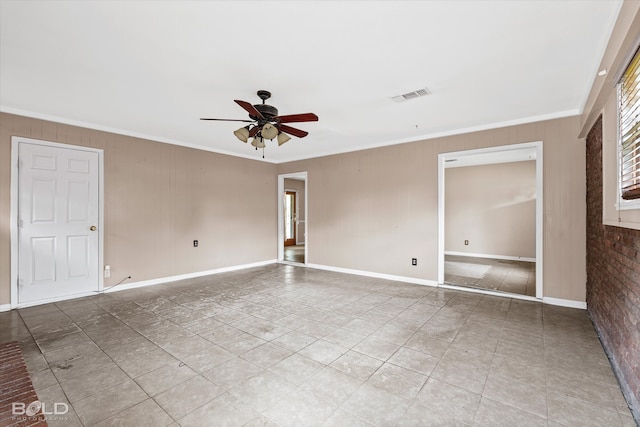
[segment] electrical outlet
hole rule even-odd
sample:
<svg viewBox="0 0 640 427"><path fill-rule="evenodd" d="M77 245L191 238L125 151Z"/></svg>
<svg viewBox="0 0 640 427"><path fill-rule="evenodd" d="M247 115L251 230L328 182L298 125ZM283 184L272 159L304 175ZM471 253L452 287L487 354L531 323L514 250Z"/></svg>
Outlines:
<svg viewBox="0 0 640 427"><path fill-rule="evenodd" d="M464 240L464 245L469 245L469 240Z"/></svg>
<svg viewBox="0 0 640 427"><path fill-rule="evenodd" d="M417 258L412 258L411 262L412 266L417 266Z"/></svg>
<svg viewBox="0 0 640 427"><path fill-rule="evenodd" d="M193 240L193 247L198 247L199 242L197 241L199 240Z"/></svg>
<svg viewBox="0 0 640 427"><path fill-rule="evenodd" d="M109 278L111 276L110 265L106 265L104 268L104 276L105 278Z"/></svg>

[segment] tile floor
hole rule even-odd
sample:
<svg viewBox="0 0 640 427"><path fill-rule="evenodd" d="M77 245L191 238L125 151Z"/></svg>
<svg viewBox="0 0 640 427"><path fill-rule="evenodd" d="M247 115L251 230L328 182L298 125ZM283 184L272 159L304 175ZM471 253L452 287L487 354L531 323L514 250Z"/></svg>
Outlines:
<svg viewBox="0 0 640 427"><path fill-rule="evenodd" d="M455 285L511 293L535 297L536 292L535 269L535 263L531 262L491 259L452 255L445 255L445 282Z"/></svg>
<svg viewBox="0 0 640 427"><path fill-rule="evenodd" d="M284 255L283 257L284 261L294 262L304 264L305 262L305 245L294 245L292 246L284 246Z"/></svg>
<svg viewBox="0 0 640 427"><path fill-rule="evenodd" d="M69 413L48 418L51 426L127 425L136 426L484 426L635 426L586 311L542 305L532 302L462 292L283 265L269 266L0 313L0 341L19 340L38 395L45 404L69 403Z"/></svg>

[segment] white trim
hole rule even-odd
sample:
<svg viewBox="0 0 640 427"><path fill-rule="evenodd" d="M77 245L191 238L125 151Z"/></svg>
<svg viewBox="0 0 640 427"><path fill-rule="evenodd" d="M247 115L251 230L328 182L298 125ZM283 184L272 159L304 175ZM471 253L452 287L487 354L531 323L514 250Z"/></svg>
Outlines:
<svg viewBox="0 0 640 427"><path fill-rule="evenodd" d="M536 152L536 269L536 297L538 300L543 298L543 270L543 264L544 208L543 179L544 175L543 168L543 141L530 142L453 152L443 153L438 154L438 276L438 283L444 283L445 228L445 160L450 159L479 154L512 150L535 148Z"/></svg>
<svg viewBox="0 0 640 427"><path fill-rule="evenodd" d="M276 163L279 164L305 160L339 154L349 153L383 147L415 142L424 141L451 136L468 134L475 132L479 132L526 124L571 117L582 114L579 109L572 109L550 114L536 116L515 120L496 122L484 125L461 128L449 131L430 133L412 137L380 142L352 147L323 151L318 151L315 153L303 156L294 156L278 160Z"/></svg>
<svg viewBox="0 0 640 427"><path fill-rule="evenodd" d="M184 147L225 155L276 164L279 163L289 162L286 160L278 161L266 158L260 158L250 154L245 154L233 151L223 150L204 145L189 143L184 141L153 135L131 131L123 129L100 125L82 121L74 120L52 115L38 113L4 106L0 106L0 112L2 112L42 120L100 131L125 136L141 139L154 142L159 142Z"/></svg>
<svg viewBox="0 0 640 427"><path fill-rule="evenodd" d="M103 290L102 293L108 293L137 288L161 284L188 279L223 273L275 264L277 260L274 259L247 264L238 265L203 271L159 278L112 286Z"/></svg>
<svg viewBox="0 0 640 427"><path fill-rule="evenodd" d="M470 257L490 259L508 260L515 261L532 262L536 262L536 258L513 256L496 255L486 254L473 253L450 251L445 251L445 255L449 255Z"/></svg>
<svg viewBox="0 0 640 427"><path fill-rule="evenodd" d="M381 273L359 270L336 267L324 265L307 263L306 266L312 268L336 272L355 275L384 279L387 280L403 282L428 286L437 287L438 283L434 281L410 277L393 275Z"/></svg>
<svg viewBox="0 0 640 427"><path fill-rule="evenodd" d="M10 311L12 308L11 304L4 304L0 305L0 312Z"/></svg>
<svg viewBox="0 0 640 427"><path fill-rule="evenodd" d="M98 178L99 206L98 211L99 217L98 230L99 234L98 261L98 291L102 291L104 284L103 270L104 266L104 149L55 142L15 136L11 136L11 189L10 212L10 228L11 250L10 295L11 307L16 309L19 305L18 298L18 255L19 251L18 232L18 211L19 173L18 169L19 155L19 144L23 143L39 145L50 147L86 151L96 153L98 157ZM31 305L44 304L50 300L34 301Z"/></svg>
<svg viewBox="0 0 640 427"><path fill-rule="evenodd" d="M76 299L91 296L96 295L97 291L92 292L85 292L77 294L67 295L50 298L43 299L41 300L31 301L21 304L19 304L12 308L20 309L46 304L64 301Z"/></svg>
<svg viewBox="0 0 640 427"><path fill-rule="evenodd" d="M582 309L587 310L587 303L579 301L563 299L549 297L545 297L541 300L546 304L565 307L571 308Z"/></svg>
<svg viewBox="0 0 640 427"><path fill-rule="evenodd" d="M304 180L305 186L304 192L305 192L304 202L305 206L305 215L304 232L305 236L304 247L304 259L306 264L308 257L308 235L308 221L309 215L308 202L309 198L308 185L308 172L305 171L293 173L281 174L278 175L277 209L277 219L278 223L277 228L278 232L277 245L277 261L280 262L284 261L284 220L283 203L285 191L284 184L285 178L293 178L301 180Z"/></svg>
<svg viewBox="0 0 640 427"><path fill-rule="evenodd" d="M507 298L514 299L530 301L539 303L542 302L541 299L534 297L526 295L512 293L493 291L493 290L460 286L453 285L449 284L442 284L438 286L444 289L448 289L465 292L476 293Z"/></svg>

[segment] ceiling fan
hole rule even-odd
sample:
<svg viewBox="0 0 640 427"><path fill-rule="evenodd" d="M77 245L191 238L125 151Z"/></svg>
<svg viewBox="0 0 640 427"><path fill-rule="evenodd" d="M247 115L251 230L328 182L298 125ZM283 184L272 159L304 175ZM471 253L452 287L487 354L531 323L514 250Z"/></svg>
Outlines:
<svg viewBox="0 0 640 427"><path fill-rule="evenodd" d="M277 137L278 145L282 145L291 139L288 134L301 138L307 136L308 132L284 124L289 123L318 121L318 116L313 113L305 113L279 116L277 108L265 103L265 101L271 97L271 92L264 90L260 90L256 92L258 96L262 101L262 104L257 104L253 105L248 102L240 100L234 100L237 104L249 113L250 120L242 119L232 119L202 118L199 120L230 121L235 121L251 123L235 131L234 135L243 142L248 142L249 138L253 138L250 144L257 149L266 147L265 139L272 140Z"/></svg>

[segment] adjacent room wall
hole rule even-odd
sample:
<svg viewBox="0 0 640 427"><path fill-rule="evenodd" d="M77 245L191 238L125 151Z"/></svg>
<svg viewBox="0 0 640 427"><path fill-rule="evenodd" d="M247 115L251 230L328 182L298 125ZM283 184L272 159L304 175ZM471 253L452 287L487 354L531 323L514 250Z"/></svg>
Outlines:
<svg viewBox="0 0 640 427"><path fill-rule="evenodd" d="M0 113L0 305L10 304L10 225L11 135L104 149L105 220L104 225L104 262L111 267L111 278L105 280L105 288L131 275L130 283L272 260L277 258L276 166L272 164L77 127ZM199 248L192 247L194 239L199 240Z"/></svg>
<svg viewBox="0 0 640 427"><path fill-rule="evenodd" d="M306 213L305 202L306 198L305 189L305 181L287 178L284 178L284 190L295 190L297 193L296 207L297 211L297 224L296 235L298 244L305 244L305 231Z"/></svg>
<svg viewBox="0 0 640 427"><path fill-rule="evenodd" d="M517 162L461 167L450 167L445 170L445 251L520 258L536 258L536 161L521 161Z"/></svg>
<svg viewBox="0 0 640 427"><path fill-rule="evenodd" d="M545 297L585 302L585 196L584 141L578 138L580 117L572 117L446 137L288 163L278 165L278 174L308 171L308 192L314 196L308 200L308 263L436 282L438 277L438 154L442 153L538 141L543 141L544 217L543 243L544 259L543 273ZM418 258L418 266L411 266L411 258Z"/></svg>

